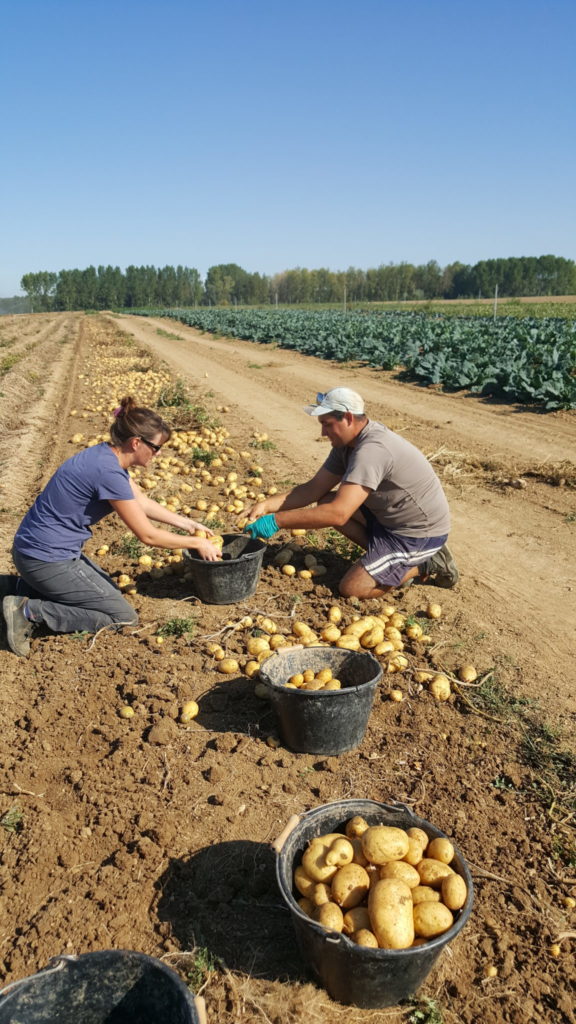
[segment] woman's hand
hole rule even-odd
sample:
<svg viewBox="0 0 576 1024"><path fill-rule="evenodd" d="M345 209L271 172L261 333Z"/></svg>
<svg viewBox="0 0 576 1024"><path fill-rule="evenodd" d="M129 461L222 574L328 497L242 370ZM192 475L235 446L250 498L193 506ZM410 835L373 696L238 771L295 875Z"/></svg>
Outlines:
<svg viewBox="0 0 576 1024"><path fill-rule="evenodd" d="M188 518L184 518L181 528L187 530L192 536L198 530L205 532L207 536L214 536L214 532L205 525Z"/></svg>
<svg viewBox="0 0 576 1024"><path fill-rule="evenodd" d="M194 547L194 550L199 554L202 559L209 561L218 561L222 558L221 553L215 545L211 543L209 539L197 538L197 543Z"/></svg>

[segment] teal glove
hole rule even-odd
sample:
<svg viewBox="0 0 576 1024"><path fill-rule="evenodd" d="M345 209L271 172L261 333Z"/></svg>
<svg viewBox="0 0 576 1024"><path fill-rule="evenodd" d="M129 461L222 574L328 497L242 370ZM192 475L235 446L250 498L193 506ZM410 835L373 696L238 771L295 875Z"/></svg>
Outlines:
<svg viewBox="0 0 576 1024"><path fill-rule="evenodd" d="M243 532L249 534L252 539L268 539L275 535L280 529L278 525L274 514L267 514L246 525Z"/></svg>

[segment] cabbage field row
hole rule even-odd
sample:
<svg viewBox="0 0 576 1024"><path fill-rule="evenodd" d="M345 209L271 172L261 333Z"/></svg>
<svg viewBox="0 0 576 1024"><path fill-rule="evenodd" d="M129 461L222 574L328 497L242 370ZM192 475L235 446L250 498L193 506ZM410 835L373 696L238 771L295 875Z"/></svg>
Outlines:
<svg viewBox="0 0 576 1024"><path fill-rule="evenodd" d="M132 311L140 315L172 318L201 331L294 349L304 354L337 361L359 360L372 367L400 371L405 378L426 385L439 385L448 390L466 390L486 396L493 396L512 401L542 405L548 410L576 408L576 322L557 318L540 319L505 317L489 320L484 317L451 317L413 312L369 312L309 311L207 308L182 310L151 309Z"/></svg>

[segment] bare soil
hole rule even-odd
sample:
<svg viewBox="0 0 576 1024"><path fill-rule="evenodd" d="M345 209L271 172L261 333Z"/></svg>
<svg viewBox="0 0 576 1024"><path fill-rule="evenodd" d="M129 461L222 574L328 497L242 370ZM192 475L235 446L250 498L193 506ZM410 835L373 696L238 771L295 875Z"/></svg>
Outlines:
<svg viewBox="0 0 576 1024"><path fill-rule="evenodd" d="M415 1004L379 1011L344 1008L313 983L296 946L289 914L277 889L271 843L292 813L351 797L403 803L453 837L472 868L476 901L469 923L444 953L416 998L421 1015L435 1005L446 1024L574 1022L574 912L563 901L576 894L574 832L574 651L576 612L576 418L422 389L360 365L337 365L262 345L210 337L165 320L65 314L4 318L0 334L28 353L0 381L3 409L0 571L10 572L10 541L22 513L57 464L77 449L68 439L80 428L87 438L105 430L108 414L93 394L98 384L114 403L135 384L152 356L188 384L194 402L225 423L237 452L251 446L267 487L308 479L326 455L316 424L301 411L317 392L345 382L364 394L370 415L404 434L432 459L447 491L455 520L451 542L462 576L453 592L415 586L394 596L399 610L420 617L431 596L442 604L443 616L433 627L433 646L409 649L410 668L431 666L451 672L471 661L486 680L483 690L466 689L441 705L403 676L404 702L389 701L390 676L381 682L365 737L358 749L335 758L295 753L267 742L279 732L269 705L255 697L253 679L220 676L206 644L215 635L243 663L246 635L225 625L264 611L288 633L295 617L320 627L335 599L350 619L357 605L335 597L348 554L325 536L301 538L298 558L320 546L328 572L321 580L287 580L271 562L280 544L273 540L254 597L236 606L202 605L179 575L154 579L122 550L123 526L110 517L97 527L87 554L108 543L111 551L97 560L113 575L126 571L137 577L138 630L95 636L37 636L29 661L0 648L0 919L0 967L5 983L32 974L56 954L115 948L135 949L166 959L206 998L209 1022L338 1022L409 1021ZM194 634L155 643L158 628L179 616L194 619ZM178 723L179 707L189 698L199 701L200 714L189 726ZM22 819L13 831L1 817L12 811ZM117 714L125 702L138 712L128 721ZM561 941L557 958L549 948L566 931ZM272 447L253 436L265 431Z"/></svg>

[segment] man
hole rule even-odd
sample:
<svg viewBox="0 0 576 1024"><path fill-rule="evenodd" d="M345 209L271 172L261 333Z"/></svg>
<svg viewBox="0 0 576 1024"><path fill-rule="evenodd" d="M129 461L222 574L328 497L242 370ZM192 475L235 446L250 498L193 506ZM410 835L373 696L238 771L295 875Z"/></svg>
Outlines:
<svg viewBox="0 0 576 1024"><path fill-rule="evenodd" d="M448 503L439 480L427 459L414 445L382 424L368 419L361 396L348 388L338 387L317 396L317 406L307 406L305 411L319 420L322 435L330 441L333 450L312 479L286 492L257 503L247 512L251 521L245 529L252 537L269 538L282 528L335 528L367 552L342 577L339 587L341 596L369 599L382 596L393 589L417 581L452 589L460 576L446 542L450 526Z"/></svg>

